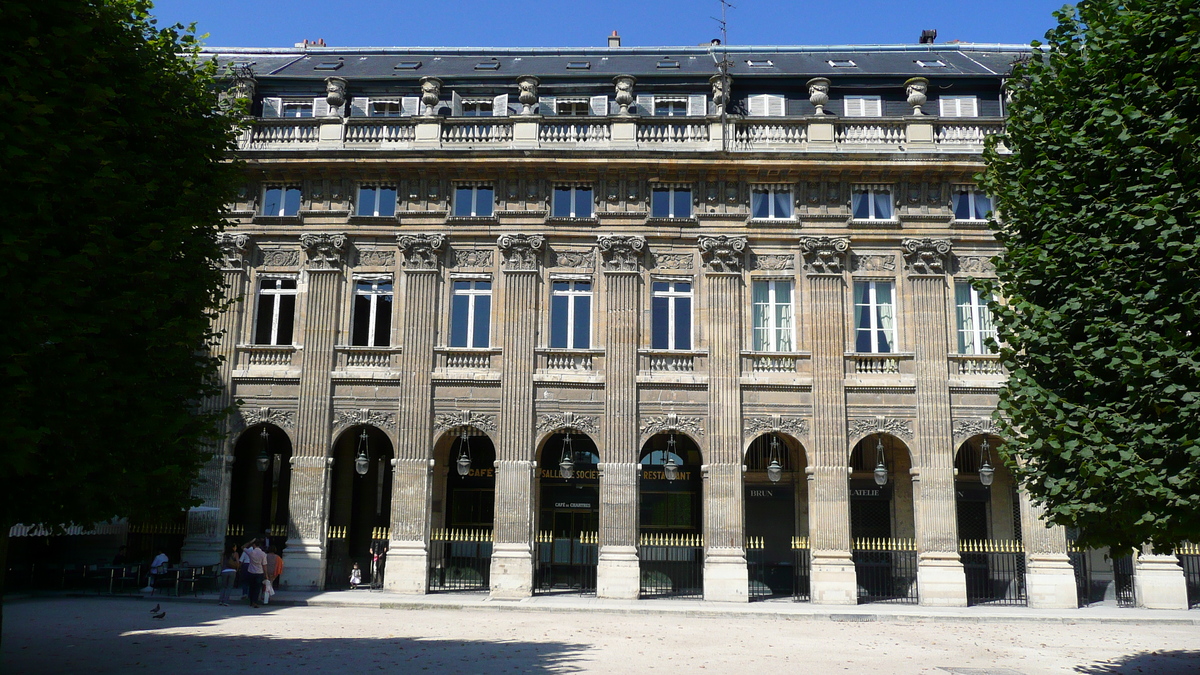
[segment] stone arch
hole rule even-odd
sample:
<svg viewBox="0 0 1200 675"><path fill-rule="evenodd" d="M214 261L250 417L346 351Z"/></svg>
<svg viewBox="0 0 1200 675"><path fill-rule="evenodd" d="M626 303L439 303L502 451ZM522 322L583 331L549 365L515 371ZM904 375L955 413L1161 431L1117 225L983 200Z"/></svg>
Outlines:
<svg viewBox="0 0 1200 675"><path fill-rule="evenodd" d="M271 538L283 543L290 526L290 483L291 463L294 447L290 436L282 427L270 422L261 422L249 426L236 437L233 446L229 500L227 544L241 544L251 538L260 536L269 530Z"/></svg>
<svg viewBox="0 0 1200 675"><path fill-rule="evenodd" d="M853 538L910 540L916 537L915 522L914 484L912 473L914 457L911 449L905 441L894 434L884 432L864 435L851 449L848 464L850 471L850 497L851 533ZM882 446L884 463L887 473L887 482L882 486L877 485L874 476L880 446Z"/></svg>
<svg viewBox="0 0 1200 675"><path fill-rule="evenodd" d="M346 587L353 563L359 563L364 584L379 584L382 580L372 564L389 539L393 473L392 462L395 456L395 447L391 435L375 424L361 422L345 426L334 437L329 456L332 461L326 519L327 527L327 561L326 588Z"/></svg>
<svg viewBox="0 0 1200 675"><path fill-rule="evenodd" d="M985 432L968 437L956 447L954 455L957 522L960 540L1021 540L1022 530L1019 515L1019 499L1014 478L1000 456L1001 437ZM982 481L981 466L986 458L993 472L991 486L985 486Z"/></svg>

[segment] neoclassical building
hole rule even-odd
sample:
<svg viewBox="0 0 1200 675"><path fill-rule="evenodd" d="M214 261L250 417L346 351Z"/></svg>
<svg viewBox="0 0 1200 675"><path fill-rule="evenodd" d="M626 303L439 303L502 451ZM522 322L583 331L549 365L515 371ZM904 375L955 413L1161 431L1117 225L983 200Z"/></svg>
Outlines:
<svg viewBox="0 0 1200 675"><path fill-rule="evenodd" d="M286 547L288 586L337 588L357 561L370 581L406 594L473 588L507 599L543 592L593 592L606 599L689 594L726 602L785 595L831 605L883 599L945 606L987 601L1072 608L1105 578L1146 607L1187 607L1183 573L1174 555L1116 559L1074 550L1063 527L1047 527L1000 463L991 417L1004 374L986 342L993 336L987 302L969 281L990 276L999 249L986 220L991 201L974 185L986 136L1004 128L1004 77L1026 46L935 44L862 47L620 47L618 38L599 49L235 49L215 51L235 94L253 102L237 154L247 178L221 240L225 280L237 300L219 319L225 393L213 406L237 405L197 491L213 510L190 514L184 558L215 557L226 540L266 531Z"/></svg>

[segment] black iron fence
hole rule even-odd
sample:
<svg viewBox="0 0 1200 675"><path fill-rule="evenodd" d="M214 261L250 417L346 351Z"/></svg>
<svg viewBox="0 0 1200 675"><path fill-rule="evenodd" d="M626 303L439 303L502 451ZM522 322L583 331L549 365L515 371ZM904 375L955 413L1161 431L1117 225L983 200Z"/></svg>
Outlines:
<svg viewBox="0 0 1200 675"><path fill-rule="evenodd" d="M640 538L639 553L640 579L640 596L644 598L669 597L703 597L704 542L700 534L643 533Z"/></svg>
<svg viewBox="0 0 1200 675"><path fill-rule="evenodd" d="M490 587L490 564L494 539L492 530L472 529L437 529L432 532L430 542L428 587L430 591L487 591Z"/></svg>
<svg viewBox="0 0 1200 675"><path fill-rule="evenodd" d="M1016 540L960 540L959 551L966 578L967 601L969 605L985 604L1002 605L1027 605L1026 564L1023 543Z"/></svg>
<svg viewBox="0 0 1200 675"><path fill-rule="evenodd" d="M777 597L790 597L797 601L807 601L809 597L809 547L807 537L792 537L790 554L786 560L773 559L769 556L763 537L747 537L745 548L749 579L749 600L754 601Z"/></svg>
<svg viewBox="0 0 1200 675"><path fill-rule="evenodd" d="M559 592L596 593L596 573L598 561L598 532L583 532L574 537L555 536L553 532L540 532L537 538L537 568L534 592L541 594Z"/></svg>
<svg viewBox="0 0 1200 675"><path fill-rule="evenodd" d="M1200 545L1189 543L1185 543L1176 548L1175 552L1184 571L1187 593L1188 607L1193 608L1200 604Z"/></svg>
<svg viewBox="0 0 1200 675"><path fill-rule="evenodd" d="M1118 607L1136 607L1136 597L1134 581L1134 556L1131 554L1112 558L1113 574L1116 598Z"/></svg>
<svg viewBox="0 0 1200 675"><path fill-rule="evenodd" d="M1077 595L1077 602L1080 607L1085 607L1091 603L1092 585L1088 559L1088 554L1086 550L1078 548L1074 543L1068 541L1068 555L1074 571Z"/></svg>
<svg viewBox="0 0 1200 675"><path fill-rule="evenodd" d="M852 556L855 565L859 603L887 602L891 603L916 604L918 600L917 575L917 553L914 539L857 538L853 541Z"/></svg>
<svg viewBox="0 0 1200 675"><path fill-rule="evenodd" d="M811 564L810 546L808 537L792 537L792 547L795 569L795 583L793 593L793 599L798 602L811 600L811 588L810 584Z"/></svg>

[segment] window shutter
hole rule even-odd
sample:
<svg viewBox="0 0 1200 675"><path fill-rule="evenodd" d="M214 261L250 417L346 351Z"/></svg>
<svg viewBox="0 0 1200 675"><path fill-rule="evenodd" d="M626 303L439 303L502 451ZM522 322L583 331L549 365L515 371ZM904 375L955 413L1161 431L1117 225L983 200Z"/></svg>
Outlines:
<svg viewBox="0 0 1200 675"><path fill-rule="evenodd" d="M454 117L461 117L463 113L462 106L462 99L456 91L452 92L451 105L451 115Z"/></svg>
<svg viewBox="0 0 1200 675"><path fill-rule="evenodd" d="M352 97L350 107L352 117L366 117L370 115L370 108L369 110L370 99L366 97Z"/></svg>
<svg viewBox="0 0 1200 675"><path fill-rule="evenodd" d="M262 116L265 118L276 118L280 117L282 108L281 99L277 97L264 97L262 101L263 103L263 111Z"/></svg>
<svg viewBox="0 0 1200 675"><path fill-rule="evenodd" d="M401 100L401 110L403 116L415 116L419 114L420 108L420 101L419 97L403 97Z"/></svg>
<svg viewBox="0 0 1200 675"><path fill-rule="evenodd" d="M881 99L878 97L865 97L863 100L863 104L864 116L871 117L877 117L882 116L881 105Z"/></svg>
<svg viewBox="0 0 1200 675"><path fill-rule="evenodd" d="M748 115L752 117L761 117L767 115L767 99L766 95L753 95L748 98Z"/></svg>
<svg viewBox="0 0 1200 675"><path fill-rule="evenodd" d="M592 116L608 116L608 97L603 95L599 96L594 96L590 97L589 106L589 111Z"/></svg>
<svg viewBox="0 0 1200 675"><path fill-rule="evenodd" d="M707 115L707 96L703 94L693 94L688 96L687 111L687 116L698 117L702 117Z"/></svg>
<svg viewBox="0 0 1200 675"><path fill-rule="evenodd" d="M654 99L653 95L646 94L636 95L636 113L640 115L651 116L654 114Z"/></svg>
<svg viewBox="0 0 1200 675"><path fill-rule="evenodd" d="M945 117L958 117L958 99L954 97L945 96L939 98L940 116Z"/></svg>
<svg viewBox="0 0 1200 675"><path fill-rule="evenodd" d="M863 99L858 97L846 97L844 100L844 116L849 117L860 117L865 116L863 109Z"/></svg>
<svg viewBox="0 0 1200 675"><path fill-rule="evenodd" d="M557 114L556 107L556 96L542 96L539 98L538 109L538 113L544 116L553 116Z"/></svg>
<svg viewBox="0 0 1200 675"><path fill-rule="evenodd" d="M959 98L959 113L961 117L978 117L978 112L977 101L976 97L969 96Z"/></svg>
<svg viewBox="0 0 1200 675"><path fill-rule="evenodd" d="M495 97L493 101L493 109L492 113L494 117L503 117L508 116L509 112L508 105L508 94L503 94Z"/></svg>
<svg viewBox="0 0 1200 675"><path fill-rule="evenodd" d="M780 95L767 95L767 116L774 117L781 117L785 116L786 98Z"/></svg>
<svg viewBox="0 0 1200 675"><path fill-rule="evenodd" d="M313 99L313 117L327 117L333 114L325 97L317 97Z"/></svg>

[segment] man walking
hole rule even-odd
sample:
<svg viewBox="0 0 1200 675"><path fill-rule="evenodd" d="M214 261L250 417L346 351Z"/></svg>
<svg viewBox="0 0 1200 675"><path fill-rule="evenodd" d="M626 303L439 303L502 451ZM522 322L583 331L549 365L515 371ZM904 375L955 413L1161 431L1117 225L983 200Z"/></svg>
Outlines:
<svg viewBox="0 0 1200 675"><path fill-rule="evenodd" d="M256 539L250 545L247 550L249 561L247 570L250 583L250 600L252 608L259 608L259 600L263 590L263 581L265 577L265 568L267 564L267 555L259 548L259 543Z"/></svg>

